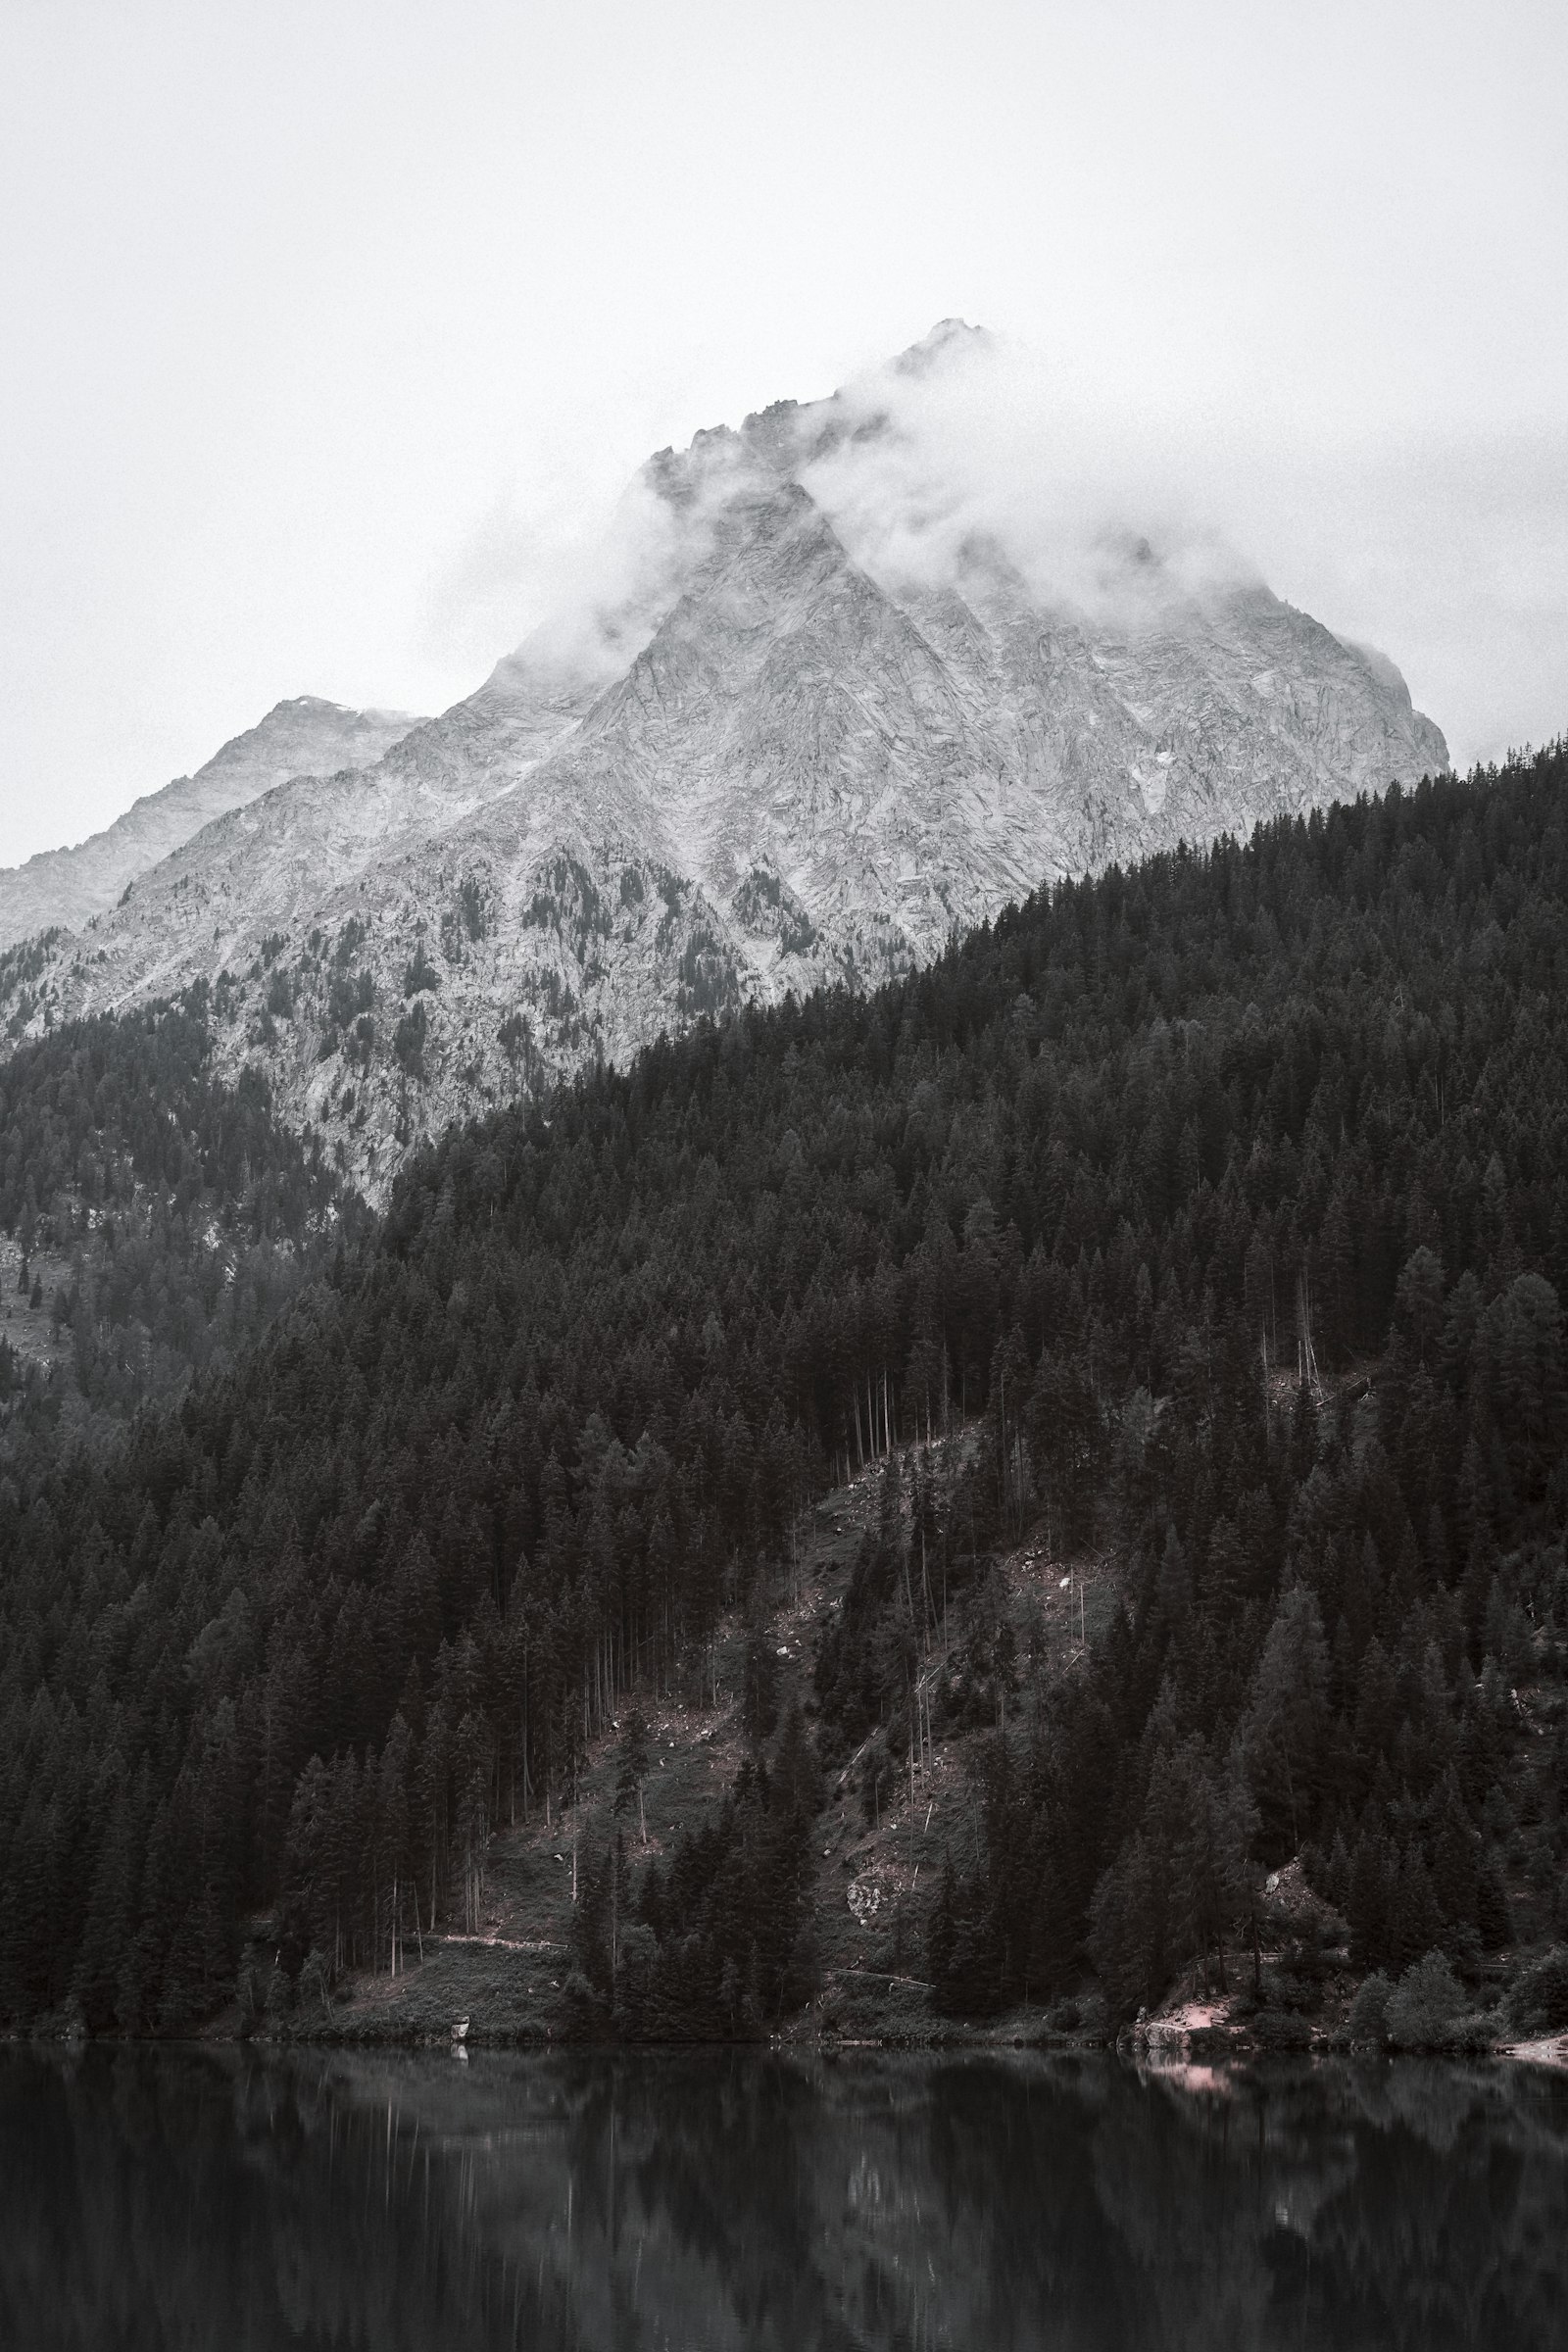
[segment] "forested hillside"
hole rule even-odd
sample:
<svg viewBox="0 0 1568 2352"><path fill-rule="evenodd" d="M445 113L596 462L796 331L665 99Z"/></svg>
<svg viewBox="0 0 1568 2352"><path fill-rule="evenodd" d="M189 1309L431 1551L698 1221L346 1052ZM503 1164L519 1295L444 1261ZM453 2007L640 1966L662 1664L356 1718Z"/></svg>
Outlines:
<svg viewBox="0 0 1568 2352"><path fill-rule="evenodd" d="M67 1024L0 1064L0 1269L6 1278L0 1393L81 1431L93 1418L122 1418L142 1403L177 1390L192 1371L236 1358L339 1242L345 1198L321 1152L275 1121L265 1078L247 1071L232 1088L212 1077L205 990L194 990L181 1004ZM0 957L0 1010L26 979L26 950Z"/></svg>
<svg viewBox="0 0 1568 2352"><path fill-rule="evenodd" d="M755 1756L710 1836L647 1880L606 1852L578 1957L630 2030L659 2024L669 1986L712 1986L710 2028L739 2031L804 1995L810 1970L799 1866L816 1767L858 1757L868 1798L916 1744L987 1724L979 1849L953 1855L926 1936L934 2002L968 2016L1098 1979L1122 2016L1193 1963L1220 1978L1253 1931L1259 1875L1294 1855L1349 1921L1356 1962L1395 1970L1438 1946L1473 1981L1488 1954L1568 1933L1563 1286L1568 1282L1568 755L1561 749L1050 893L868 1002L835 994L734 1019L450 1138L401 1182L389 1213L242 1358L106 1453L14 1443L0 1489L0 2016L32 2020L74 2002L94 2028L179 2027L228 1996L248 1915L270 1910L290 1969L377 1964L466 1903L493 1827L568 1790L586 1741L640 1691L701 1673L712 1625L776 1573L802 1503L869 1455L893 1454L884 1508L815 1669L814 1725L749 1707ZM995 1554L1031 1529L1113 1554L1125 1604L1085 1662L1050 1670L986 1611ZM631 2016L613 1979L631 1926L642 2007Z"/></svg>

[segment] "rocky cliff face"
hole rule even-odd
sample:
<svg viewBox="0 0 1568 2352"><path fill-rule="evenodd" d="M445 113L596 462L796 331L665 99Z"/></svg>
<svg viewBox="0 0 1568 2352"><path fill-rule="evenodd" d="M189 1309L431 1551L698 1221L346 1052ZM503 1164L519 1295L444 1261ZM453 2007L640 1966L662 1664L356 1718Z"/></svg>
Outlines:
<svg viewBox="0 0 1568 2352"><path fill-rule="evenodd" d="M287 1113L331 1134L352 1173L373 1196L420 1134L600 1055L616 1058L696 1015L835 980L865 987L900 972L1043 881L1229 832L1446 766L1446 745L1386 659L1344 642L1233 564L1200 570L1114 533L1089 548L1071 597L1032 576L995 533L971 532L937 564L891 559L864 479L845 490L847 462L898 442L897 407L840 397L808 408L781 407L651 461L629 497L613 561L578 609L543 627L467 702L404 733L379 758L247 793L138 879L129 898L58 944L12 1027L207 984L224 1060L264 1059ZM941 330L894 369L925 375L948 365L953 330Z"/></svg>
<svg viewBox="0 0 1568 2352"><path fill-rule="evenodd" d="M95 915L114 907L127 887L212 820L250 802L293 776L315 777L372 764L418 721L406 713L353 710L312 696L279 703L257 726L229 741L198 771L139 800L112 825L75 847L39 854L19 867L0 870L0 949L52 927L74 930Z"/></svg>

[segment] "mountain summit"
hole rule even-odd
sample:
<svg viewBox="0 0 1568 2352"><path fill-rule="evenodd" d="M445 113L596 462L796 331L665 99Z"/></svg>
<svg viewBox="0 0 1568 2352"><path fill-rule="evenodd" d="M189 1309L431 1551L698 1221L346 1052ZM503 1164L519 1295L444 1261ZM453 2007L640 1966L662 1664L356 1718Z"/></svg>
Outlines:
<svg viewBox="0 0 1568 2352"><path fill-rule="evenodd" d="M615 1059L694 1015L831 981L871 986L1039 885L1446 768L1446 743L1385 657L1337 638L1210 542L1162 543L1114 514L1060 526L975 431L964 389L991 365L992 339L951 319L866 382L810 405L785 402L651 458L629 489L585 583L462 704L403 732L376 758L240 797L137 880L129 900L56 946L12 1028L207 984L222 1060L265 1059L286 1113L331 1135L360 1184L377 1194L410 1144L457 1116L602 1055Z"/></svg>
<svg viewBox="0 0 1568 2352"><path fill-rule="evenodd" d="M183 777L140 799L109 827L75 847L38 854L20 867L0 870L0 950L51 926L74 929L115 905L127 886L215 818L296 776L316 776L373 763L417 721L407 713L354 710L314 696L281 701L256 725L229 741L193 776Z"/></svg>

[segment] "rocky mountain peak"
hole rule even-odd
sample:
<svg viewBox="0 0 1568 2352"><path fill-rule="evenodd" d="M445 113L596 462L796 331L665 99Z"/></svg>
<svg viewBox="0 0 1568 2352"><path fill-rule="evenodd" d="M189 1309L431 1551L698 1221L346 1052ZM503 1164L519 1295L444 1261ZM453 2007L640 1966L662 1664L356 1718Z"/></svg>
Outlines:
<svg viewBox="0 0 1568 2352"><path fill-rule="evenodd" d="M421 1134L602 1054L614 1059L694 1017L831 981L861 987L899 973L1044 881L1228 833L1446 765L1446 745L1390 663L1283 603L1226 550L1105 522L1048 565L1010 535L1005 502L978 506L942 473L943 412L901 405L987 359L984 331L946 319L873 380L815 403L780 402L647 461L577 592L450 711L416 724L311 701L282 705L208 765L213 798L119 906L98 899L49 952L37 989L11 1015L14 1035L63 1014L204 986L221 1061L264 1063L288 1114L331 1137L347 1168L374 1195ZM307 735L323 745L315 770L300 755Z"/></svg>
<svg viewBox="0 0 1568 2352"><path fill-rule="evenodd" d="M114 906L126 889L212 821L297 776L317 777L373 765L418 721L406 712L353 710L318 697L303 696L278 702L257 724L230 739L196 772L139 800L111 826L74 847L40 854L20 867L0 871L0 949L50 927L74 929Z"/></svg>
<svg viewBox="0 0 1568 2352"><path fill-rule="evenodd" d="M906 377L924 377L949 365L956 359L982 355L994 347L994 339L987 330L954 316L938 321L926 335L901 353L891 364L894 372Z"/></svg>

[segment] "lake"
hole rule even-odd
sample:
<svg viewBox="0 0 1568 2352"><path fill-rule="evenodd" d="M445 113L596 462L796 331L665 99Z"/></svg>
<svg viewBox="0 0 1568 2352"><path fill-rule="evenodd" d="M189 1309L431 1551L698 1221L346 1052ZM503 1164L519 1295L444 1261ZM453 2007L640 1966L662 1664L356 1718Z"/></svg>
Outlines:
<svg viewBox="0 0 1568 2352"><path fill-rule="evenodd" d="M1561 2347L1568 2338L1568 2080L1516 2067L1350 2062L1145 2075L1112 2057L844 2054L835 2059L729 2052L453 2056L89 2048L69 2053L0 2050L0 2342L21 2352L221 2347L530 2348L530 2352L706 2352L730 2347L1010 2352L1012 2347L1371 2348Z"/></svg>

